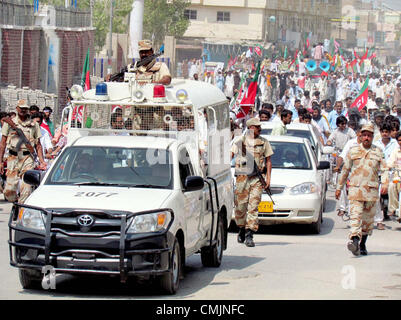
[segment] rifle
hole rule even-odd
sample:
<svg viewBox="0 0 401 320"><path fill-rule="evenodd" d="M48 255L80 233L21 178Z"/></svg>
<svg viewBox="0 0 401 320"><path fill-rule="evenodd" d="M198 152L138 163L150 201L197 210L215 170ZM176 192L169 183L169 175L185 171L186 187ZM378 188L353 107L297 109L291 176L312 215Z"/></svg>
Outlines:
<svg viewBox="0 0 401 320"><path fill-rule="evenodd" d="M248 176L253 176L257 175L258 178L261 183L263 188L269 196L273 204L275 204L274 199L273 201L272 194L270 188L271 187L268 187L262 173L257 165L255 160L253 156L253 169L252 173L248 174ZM242 155L245 156L246 154L246 149L244 141L242 139Z"/></svg>
<svg viewBox="0 0 401 320"><path fill-rule="evenodd" d="M163 54L164 52L162 51L158 53L155 53L140 60L136 62L135 66L133 67L136 69L140 67L148 64L159 56ZM119 81L124 80L124 76L125 72L128 72L128 66L126 66L120 70L120 72L115 74L111 76L109 81Z"/></svg>
<svg viewBox="0 0 401 320"><path fill-rule="evenodd" d="M37 154L35 150L21 129L17 127L10 117L6 117L2 119L5 122L13 129L16 131L20 139L16 146L17 152L20 150L22 144L26 144L25 145L30 153L35 163L35 164L39 164L39 162Z"/></svg>
<svg viewBox="0 0 401 320"><path fill-rule="evenodd" d="M260 182L261 182L263 188L269 196L273 204L275 204L273 198L272 199L272 194L270 188L271 187L268 187L264 178L256 163L255 159L254 161L254 171L258 177Z"/></svg>

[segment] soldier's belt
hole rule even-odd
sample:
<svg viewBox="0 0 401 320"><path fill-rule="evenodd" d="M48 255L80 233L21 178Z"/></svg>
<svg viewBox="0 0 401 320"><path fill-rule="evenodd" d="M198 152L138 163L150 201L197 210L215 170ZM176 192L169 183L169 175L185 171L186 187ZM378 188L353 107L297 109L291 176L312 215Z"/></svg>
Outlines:
<svg viewBox="0 0 401 320"><path fill-rule="evenodd" d="M18 156L18 152L11 150L9 150L9 154L16 156ZM31 153L28 151L24 151L23 150L22 155L26 156L24 155L28 155Z"/></svg>

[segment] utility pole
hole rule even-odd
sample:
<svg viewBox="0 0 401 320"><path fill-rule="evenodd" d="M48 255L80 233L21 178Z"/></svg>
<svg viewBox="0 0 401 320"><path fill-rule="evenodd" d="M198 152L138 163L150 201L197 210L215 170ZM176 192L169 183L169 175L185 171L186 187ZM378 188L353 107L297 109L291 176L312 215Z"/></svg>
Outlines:
<svg viewBox="0 0 401 320"><path fill-rule="evenodd" d="M112 72L112 40L113 22L113 0L110 0L110 16L109 35L109 41L108 60L108 71L107 69L108 74L111 74Z"/></svg>
<svg viewBox="0 0 401 320"><path fill-rule="evenodd" d="M93 12L94 0L90 0L90 27L93 27Z"/></svg>

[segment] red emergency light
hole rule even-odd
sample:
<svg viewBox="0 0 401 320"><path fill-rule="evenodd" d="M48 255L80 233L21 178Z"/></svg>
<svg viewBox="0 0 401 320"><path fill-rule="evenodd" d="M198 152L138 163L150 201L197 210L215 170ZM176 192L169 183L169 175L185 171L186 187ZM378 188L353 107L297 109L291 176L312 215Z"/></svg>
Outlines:
<svg viewBox="0 0 401 320"><path fill-rule="evenodd" d="M154 85L153 92L153 97L156 98L164 98L166 97L165 93L165 89L164 85Z"/></svg>

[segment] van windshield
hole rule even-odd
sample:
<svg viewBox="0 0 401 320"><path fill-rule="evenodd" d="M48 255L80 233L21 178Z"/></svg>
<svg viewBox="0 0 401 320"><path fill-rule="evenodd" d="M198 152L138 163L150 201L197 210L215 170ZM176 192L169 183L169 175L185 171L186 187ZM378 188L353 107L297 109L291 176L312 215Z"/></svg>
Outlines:
<svg viewBox="0 0 401 320"><path fill-rule="evenodd" d="M173 171L170 151L148 148L127 148L105 147L86 147L69 147L62 154L53 167L45 183L48 185L90 185L131 187L172 189L173 185Z"/></svg>

